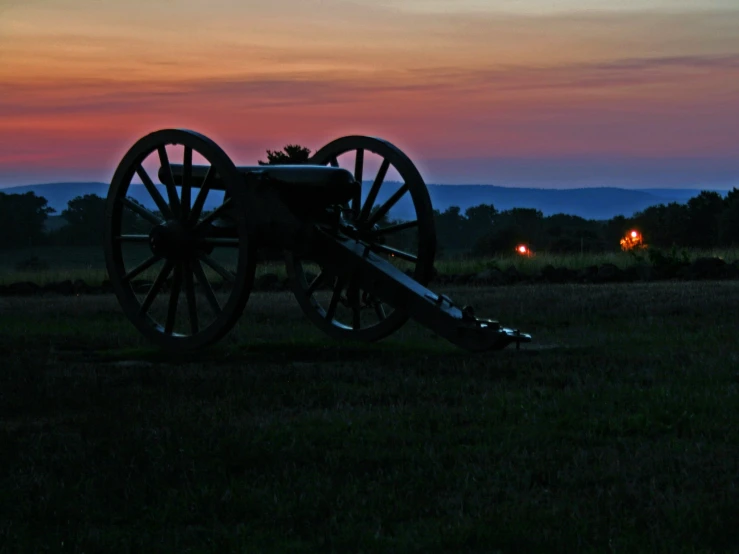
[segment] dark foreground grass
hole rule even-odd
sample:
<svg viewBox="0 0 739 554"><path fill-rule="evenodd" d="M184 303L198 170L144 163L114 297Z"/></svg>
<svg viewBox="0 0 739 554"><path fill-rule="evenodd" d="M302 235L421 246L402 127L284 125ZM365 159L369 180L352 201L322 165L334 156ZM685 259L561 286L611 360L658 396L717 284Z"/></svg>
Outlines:
<svg viewBox="0 0 739 554"><path fill-rule="evenodd" d="M446 291L453 296L536 335L534 344L480 356L458 351L413 324L380 345L336 345L310 327L288 294L255 294L237 330L217 348L195 356L168 359L146 345L126 323L112 297L0 299L0 552L739 552L739 282L645 284L634 286L569 286Z"/></svg>

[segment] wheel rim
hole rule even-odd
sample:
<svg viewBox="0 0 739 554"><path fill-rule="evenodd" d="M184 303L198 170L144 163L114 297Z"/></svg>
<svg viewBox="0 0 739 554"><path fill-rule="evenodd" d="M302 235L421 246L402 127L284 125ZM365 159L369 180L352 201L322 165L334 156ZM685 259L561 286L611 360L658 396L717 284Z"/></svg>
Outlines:
<svg viewBox="0 0 739 554"><path fill-rule="evenodd" d="M361 195L351 201L344 214L346 219L355 229L352 234L371 245L372 250L410 273L415 280L425 286L432 277L436 240L432 206L426 186L419 172L409 158L389 142L371 137L349 136L330 143L315 153L308 164L342 166L352 171L357 181L363 182ZM310 320L333 338L364 341L380 340L398 329L408 320L409 316L370 296L358 286L358 276L349 274L328 276L321 267L289 252L286 256L287 269L297 301ZM403 203L404 221L396 220L392 213ZM399 182L391 182L392 175L400 178Z"/></svg>
<svg viewBox="0 0 739 554"><path fill-rule="evenodd" d="M105 251L108 274L114 291L125 314L144 336L167 350L187 350L204 347L218 340L232 328L243 311L252 286L255 269L254 250L248 239L242 195L237 191L241 178L228 156L211 140L201 134L183 130L161 130L140 139L123 158L112 179L106 203ZM182 180L179 184L155 185L151 176L160 166L162 173L172 176L172 168L181 159ZM195 164L209 168L205 177L194 176L192 168ZM145 206L147 202L156 205L154 211Z"/></svg>

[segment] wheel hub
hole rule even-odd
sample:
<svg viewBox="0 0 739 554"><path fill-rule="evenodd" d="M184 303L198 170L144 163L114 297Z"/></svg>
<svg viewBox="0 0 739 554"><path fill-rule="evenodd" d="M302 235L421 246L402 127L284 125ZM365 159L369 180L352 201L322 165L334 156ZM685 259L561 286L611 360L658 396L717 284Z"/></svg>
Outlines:
<svg viewBox="0 0 739 554"><path fill-rule="evenodd" d="M183 260L188 258L193 255L195 248L195 244L193 233L177 220L170 220L154 227L151 231L149 237L149 243L152 253L164 258L174 260Z"/></svg>
<svg viewBox="0 0 739 554"><path fill-rule="evenodd" d="M385 238L374 234L381 229L376 223L370 226L363 222L357 222L352 219L342 219L340 226L341 231L348 236L353 239L371 243L385 244Z"/></svg>

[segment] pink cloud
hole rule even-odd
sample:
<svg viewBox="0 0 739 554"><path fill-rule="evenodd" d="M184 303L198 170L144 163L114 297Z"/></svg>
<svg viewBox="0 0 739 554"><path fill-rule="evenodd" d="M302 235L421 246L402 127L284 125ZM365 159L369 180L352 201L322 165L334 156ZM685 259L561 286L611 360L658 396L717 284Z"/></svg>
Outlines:
<svg viewBox="0 0 739 554"><path fill-rule="evenodd" d="M0 176L14 174L26 167L63 169L67 172L110 171L133 141L153 129L170 126L194 128L212 136L240 161L251 163L268 148L278 148L287 142L299 142L315 148L338 136L349 133L376 134L394 140L415 157L429 158L586 156L606 154L632 156L733 156L739 135L739 55L655 57L541 67L522 66L377 72L363 77L341 78L335 74L306 74L203 80L120 82L104 79L59 82L19 81L0 84Z"/></svg>

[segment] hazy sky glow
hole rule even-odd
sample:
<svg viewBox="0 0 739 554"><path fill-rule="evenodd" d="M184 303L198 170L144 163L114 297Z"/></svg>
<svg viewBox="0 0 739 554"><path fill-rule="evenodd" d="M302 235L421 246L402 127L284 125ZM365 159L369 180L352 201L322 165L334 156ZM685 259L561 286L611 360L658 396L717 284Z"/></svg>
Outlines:
<svg viewBox="0 0 739 554"><path fill-rule="evenodd" d="M516 185L726 186L739 183L739 4L733 0L275 0L267 2L246 0L0 0L0 186L69 180L108 180L123 154L137 138L160 127L190 127L213 137L239 162L248 164L291 141L314 148L348 133L379 135L396 143L416 160L429 182L481 182Z"/></svg>

